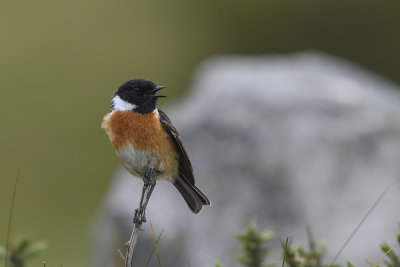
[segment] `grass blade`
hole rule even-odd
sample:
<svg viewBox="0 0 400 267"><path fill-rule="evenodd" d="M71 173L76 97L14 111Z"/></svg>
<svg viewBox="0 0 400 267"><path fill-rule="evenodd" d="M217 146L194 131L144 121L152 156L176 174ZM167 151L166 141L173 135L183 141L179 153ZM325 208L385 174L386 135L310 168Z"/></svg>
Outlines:
<svg viewBox="0 0 400 267"><path fill-rule="evenodd" d="M150 220L150 224L152 232L154 242L157 256L159 264L160 267L161 267L161 264L159 255L157 243L155 238L154 229Z"/></svg>
<svg viewBox="0 0 400 267"><path fill-rule="evenodd" d="M284 254L283 258L282 267L284 267L285 262L286 258L287 249L288 245L289 236L287 236L286 241L286 243L284 249Z"/></svg>
<svg viewBox="0 0 400 267"><path fill-rule="evenodd" d="M375 263L375 266L378 266L379 262L389 254L393 249L393 248L397 245L393 246Z"/></svg>
<svg viewBox="0 0 400 267"><path fill-rule="evenodd" d="M382 199L388 190L389 189L389 185L383 192L373 205L360 222L350 235L338 252L332 260L330 265L334 265L333 264L337 259L347 245L364 222L367 218L372 212Z"/></svg>
<svg viewBox="0 0 400 267"><path fill-rule="evenodd" d="M156 243L157 245L164 231L164 229L162 229L162 230L158 237L155 245L154 245L150 255L146 263L146 267L147 267L149 263L156 248Z"/></svg>
<svg viewBox="0 0 400 267"><path fill-rule="evenodd" d="M10 237L12 221L13 213L14 209L14 205L16 196L17 187L20 174L20 169L18 168L17 170L12 197L10 210L8 223L8 227L6 240L5 257L5 267L9 266L8 265L8 252Z"/></svg>

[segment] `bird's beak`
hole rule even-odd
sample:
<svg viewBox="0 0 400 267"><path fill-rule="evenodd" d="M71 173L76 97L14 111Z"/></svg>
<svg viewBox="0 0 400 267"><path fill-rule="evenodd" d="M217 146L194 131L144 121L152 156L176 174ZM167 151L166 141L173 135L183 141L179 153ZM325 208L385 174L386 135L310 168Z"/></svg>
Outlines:
<svg viewBox="0 0 400 267"><path fill-rule="evenodd" d="M155 93L162 89L167 88L166 86L158 86L151 92Z"/></svg>
<svg viewBox="0 0 400 267"><path fill-rule="evenodd" d="M158 86L151 92L155 94L157 92L162 89L167 88L166 86ZM159 95L154 95L154 97L158 98L165 97L167 96Z"/></svg>

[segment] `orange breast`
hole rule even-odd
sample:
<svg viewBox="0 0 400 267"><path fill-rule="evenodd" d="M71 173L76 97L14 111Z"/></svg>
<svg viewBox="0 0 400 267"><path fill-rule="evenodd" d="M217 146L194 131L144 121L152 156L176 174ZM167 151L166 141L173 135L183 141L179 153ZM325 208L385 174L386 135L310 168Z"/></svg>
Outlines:
<svg viewBox="0 0 400 267"><path fill-rule="evenodd" d="M151 153L156 159L156 163L154 167L158 169L168 176L175 176L178 172L178 162L179 158L174 145L169 135L165 131L159 120L159 114L155 112L148 114L141 114L130 111L115 111L104 117L102 127L106 129L113 146L118 155L120 151L126 151L131 146L134 151L146 151ZM133 173L142 175L140 168L135 166L136 162L125 162L124 166ZM125 156L125 161L132 161L135 159L128 159ZM165 178L169 180L167 176Z"/></svg>

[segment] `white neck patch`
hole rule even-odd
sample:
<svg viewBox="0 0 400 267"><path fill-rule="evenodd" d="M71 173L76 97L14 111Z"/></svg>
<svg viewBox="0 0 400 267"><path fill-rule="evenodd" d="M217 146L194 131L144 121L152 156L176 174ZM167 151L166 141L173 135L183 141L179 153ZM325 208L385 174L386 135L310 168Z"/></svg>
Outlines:
<svg viewBox="0 0 400 267"><path fill-rule="evenodd" d="M114 96L112 100L113 104L113 106L112 111L117 110L124 111L128 110L132 110L136 108L137 106L122 99L117 95L115 96Z"/></svg>

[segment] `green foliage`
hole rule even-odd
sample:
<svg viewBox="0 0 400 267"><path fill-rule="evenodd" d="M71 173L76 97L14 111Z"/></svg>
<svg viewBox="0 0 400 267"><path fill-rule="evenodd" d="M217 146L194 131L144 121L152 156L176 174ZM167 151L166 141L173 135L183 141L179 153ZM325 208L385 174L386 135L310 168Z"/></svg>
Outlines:
<svg viewBox="0 0 400 267"><path fill-rule="evenodd" d="M301 246L293 246L289 245L286 251L286 261L288 266L295 267L337 267L340 265L334 264L323 264L323 257L326 251L326 245L324 244L317 245L311 240L309 240L309 246L307 250Z"/></svg>
<svg viewBox="0 0 400 267"><path fill-rule="evenodd" d="M216 263L216 267L222 267L222 264L217 261Z"/></svg>
<svg viewBox="0 0 400 267"><path fill-rule="evenodd" d="M399 257L388 244L384 242L380 246L381 250L385 253L387 253L383 261L386 267L400 267L400 259ZM399 244L400 246L400 241Z"/></svg>
<svg viewBox="0 0 400 267"><path fill-rule="evenodd" d="M285 263L288 245L289 239L289 235L286 239L286 240L283 252L283 256L282 267L284 267Z"/></svg>
<svg viewBox="0 0 400 267"><path fill-rule="evenodd" d="M7 256L6 253L6 249L0 246L0 258L2 261L7 258L8 265L5 266L12 267L21 267L26 266L29 261L44 252L47 248L46 242L41 241L37 242L33 242L31 238L27 236L23 236L19 238L10 238L10 241Z"/></svg>
<svg viewBox="0 0 400 267"><path fill-rule="evenodd" d="M311 232L308 228L308 247L296 246L289 244L287 237L286 243L282 242L283 251L282 256L282 267L285 265L291 267L338 267L343 266L336 263L324 264L324 258L326 250L326 244L317 244L314 239ZM273 233L269 232L259 232L253 222L246 229L237 236L242 245L242 253L239 258L239 261L245 266L250 267L277 266L273 264L266 265L265 261L269 250L265 244L273 238ZM383 264L384 267L400 267L400 257L394 252L394 248L400 246L400 232L397 236L398 245L391 247L386 243L382 243L380 246L382 251L385 253L379 263ZM347 267L356 267L351 261L347 261ZM218 261L215 267L223 267ZM374 267L379 267L379 264L369 264Z"/></svg>
<svg viewBox="0 0 400 267"><path fill-rule="evenodd" d="M259 233L256 228L255 223L251 223L249 227L248 227L242 232L237 235L237 237L241 243L243 252L239 257L239 261L245 266L250 267L259 267L263 266L264 259L268 254L268 249L265 244L273 238L273 232L265 232Z"/></svg>
<svg viewBox="0 0 400 267"><path fill-rule="evenodd" d="M385 253L383 259L379 260L382 261L383 261L385 267L400 267L400 260L399 256L395 253L393 249L396 247L400 246L400 233L398 234L397 235L397 243L399 243L395 246L391 247L385 242L380 245L381 250ZM379 267L378 263L373 266L375 267ZM399 229L400 227L400 221L399 223Z"/></svg>
<svg viewBox="0 0 400 267"><path fill-rule="evenodd" d="M323 264L323 257L326 251L326 244L323 243L318 245L315 241L312 234L311 230L307 228L309 244L308 245L308 250L300 246L293 246L289 245L286 250L286 259L289 266L294 267L335 267L339 265L335 264Z"/></svg>

